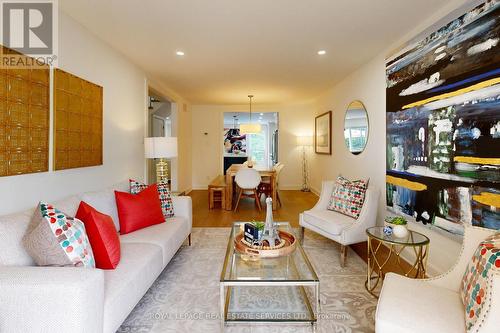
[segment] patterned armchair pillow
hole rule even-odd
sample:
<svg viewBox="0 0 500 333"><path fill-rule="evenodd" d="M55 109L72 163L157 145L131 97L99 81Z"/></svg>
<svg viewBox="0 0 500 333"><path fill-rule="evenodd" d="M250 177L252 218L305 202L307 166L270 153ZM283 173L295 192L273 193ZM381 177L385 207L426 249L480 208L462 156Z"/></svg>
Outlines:
<svg viewBox="0 0 500 333"><path fill-rule="evenodd" d="M162 211L165 218L170 218L174 216L174 212L172 198L169 188L167 183L161 182L157 184L158 189L158 193L161 204ZM146 184L130 179L130 193L135 194L139 193L148 187Z"/></svg>
<svg viewBox="0 0 500 333"><path fill-rule="evenodd" d="M361 180L351 181L341 176L337 176L336 183L331 196L327 209L338 212L356 219L359 217L364 201L368 184L368 182Z"/></svg>
<svg viewBox="0 0 500 333"><path fill-rule="evenodd" d="M468 265L463 277L460 291L465 311L466 328L469 332L471 329L486 310L484 307L485 299L489 293L487 280L494 271L500 272L500 233L496 233L482 241L477 248L476 251Z"/></svg>
<svg viewBox="0 0 500 333"><path fill-rule="evenodd" d="M95 262L93 252L85 230L84 224L78 219L68 216L51 205L41 201L34 213L23 240L23 245L38 266L81 266L95 268Z"/></svg>

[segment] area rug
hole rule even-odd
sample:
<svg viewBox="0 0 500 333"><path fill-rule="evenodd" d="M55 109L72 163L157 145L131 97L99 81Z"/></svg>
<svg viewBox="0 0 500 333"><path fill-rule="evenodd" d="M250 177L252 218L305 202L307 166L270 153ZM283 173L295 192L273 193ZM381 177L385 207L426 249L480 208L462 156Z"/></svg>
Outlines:
<svg viewBox="0 0 500 333"><path fill-rule="evenodd" d="M183 246L175 256L119 329L118 332L163 332L200 332L205 333L222 332L219 316L219 281L228 239L231 228L193 228L192 247ZM340 268L340 248L338 244L314 233L306 231L303 246L320 280L320 312L316 332L374 332L374 315L376 307L376 299L365 290L364 283L366 276L366 265L363 260L349 249L346 268ZM296 325L278 324L232 324L225 327L223 332L254 333L291 332L295 333L312 332L311 326L307 324Z"/></svg>

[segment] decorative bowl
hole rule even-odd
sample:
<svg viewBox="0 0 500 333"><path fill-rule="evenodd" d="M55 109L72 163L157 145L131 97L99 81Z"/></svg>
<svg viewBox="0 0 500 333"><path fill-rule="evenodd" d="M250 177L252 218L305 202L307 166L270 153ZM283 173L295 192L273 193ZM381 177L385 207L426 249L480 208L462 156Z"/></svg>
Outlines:
<svg viewBox="0 0 500 333"><path fill-rule="evenodd" d="M262 258L270 258L284 256L292 253L295 249L297 241L296 237L292 234L285 231L279 230L279 234L280 238L285 242L281 247L271 248L267 246L261 247L256 247L248 245L244 240L243 232L238 233L234 239L235 245L235 250L243 254L254 256Z"/></svg>

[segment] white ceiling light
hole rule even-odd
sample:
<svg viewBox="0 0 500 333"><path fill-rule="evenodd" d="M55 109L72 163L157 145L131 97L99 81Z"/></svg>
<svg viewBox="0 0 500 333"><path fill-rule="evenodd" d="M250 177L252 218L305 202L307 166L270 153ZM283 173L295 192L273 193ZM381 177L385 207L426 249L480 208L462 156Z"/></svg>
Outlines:
<svg viewBox="0 0 500 333"><path fill-rule="evenodd" d="M261 129L261 125L258 123L252 123L252 101L253 95L248 95L249 99L250 120L249 123L240 125L240 130L241 134L256 134L260 133Z"/></svg>
<svg viewBox="0 0 500 333"><path fill-rule="evenodd" d="M183 56L186 54L182 51L176 51L176 55L179 56Z"/></svg>
<svg viewBox="0 0 500 333"><path fill-rule="evenodd" d="M326 50L320 50L316 53L319 55L325 55L326 54Z"/></svg>

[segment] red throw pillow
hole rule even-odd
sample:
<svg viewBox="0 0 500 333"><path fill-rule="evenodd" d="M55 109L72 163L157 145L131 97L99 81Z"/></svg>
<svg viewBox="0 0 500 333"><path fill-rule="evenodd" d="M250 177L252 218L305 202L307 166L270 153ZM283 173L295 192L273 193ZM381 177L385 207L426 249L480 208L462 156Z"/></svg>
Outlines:
<svg viewBox="0 0 500 333"><path fill-rule="evenodd" d="M97 269L115 269L119 263L121 254L119 237L115 226L111 217L102 213L101 213L86 203L82 201L79 206L76 217L84 223L87 235L94 254Z"/></svg>
<svg viewBox="0 0 500 333"><path fill-rule="evenodd" d="M115 191L115 195L117 206L120 225L120 233L125 234L150 226L164 222L166 218L164 218L158 193L157 184L148 187L138 194L132 194L124 192Z"/></svg>

